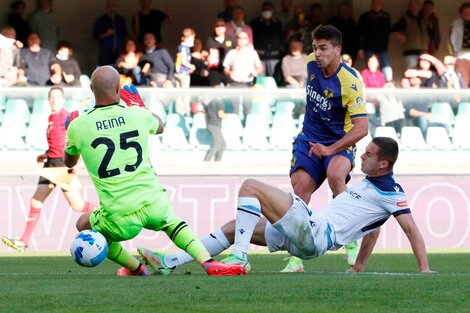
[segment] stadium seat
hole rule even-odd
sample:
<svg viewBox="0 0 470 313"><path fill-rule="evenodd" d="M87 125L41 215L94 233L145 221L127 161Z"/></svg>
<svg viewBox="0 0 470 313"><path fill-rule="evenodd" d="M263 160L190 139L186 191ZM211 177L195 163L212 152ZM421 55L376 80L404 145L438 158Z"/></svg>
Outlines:
<svg viewBox="0 0 470 313"><path fill-rule="evenodd" d="M40 98L36 99L35 99L33 103L33 108L32 112L33 114L38 113L46 113L50 114L51 112L51 108L48 100L47 99L43 99Z"/></svg>
<svg viewBox="0 0 470 313"><path fill-rule="evenodd" d="M292 115L295 106L294 102L290 101L279 101L277 102L276 103L275 110L275 114L281 114Z"/></svg>
<svg viewBox="0 0 470 313"><path fill-rule="evenodd" d="M259 76L257 77L256 78L256 82L255 84L263 87L267 89L273 89L277 88L277 84L274 78L270 76Z"/></svg>
<svg viewBox="0 0 470 313"><path fill-rule="evenodd" d="M24 142L23 138L26 134L26 130L27 130L25 122L23 120L19 120L15 113L8 112L4 114L1 127L0 125L0 146L4 146L6 149L13 150L26 150L30 147ZM45 132L41 135L45 136Z"/></svg>
<svg viewBox="0 0 470 313"><path fill-rule="evenodd" d="M147 108L152 112L160 117L165 124L166 120L167 114L164 106L162 102L158 100L151 101L150 99L144 101L144 102Z"/></svg>
<svg viewBox="0 0 470 313"><path fill-rule="evenodd" d="M195 147L195 148L199 149L208 150L212 142L212 137L210 133L207 129L205 113L197 113L193 116L190 130L189 139L189 143Z"/></svg>
<svg viewBox="0 0 470 313"><path fill-rule="evenodd" d="M258 98L252 102L252 106L250 114L259 114L265 116L269 123L272 123L273 115L271 105L271 100L265 99L263 100Z"/></svg>
<svg viewBox="0 0 470 313"><path fill-rule="evenodd" d="M470 116L470 102L461 102L458 107L457 114L458 115L465 115Z"/></svg>
<svg viewBox="0 0 470 313"><path fill-rule="evenodd" d="M273 122L270 133L269 142L274 146L281 150L291 150L293 140L297 133L297 128L294 121L293 117L291 116L279 114L280 115L274 115Z"/></svg>
<svg viewBox="0 0 470 313"><path fill-rule="evenodd" d="M30 122L26 131L26 136L25 141L31 148L35 150L44 151L48 149L48 145L46 133L48 126L48 119L49 113L33 113L31 116Z"/></svg>
<svg viewBox="0 0 470 313"><path fill-rule="evenodd" d="M365 150L367 146L370 142L372 139L372 137L369 131L368 134L356 143L356 150L358 155L362 154Z"/></svg>
<svg viewBox="0 0 470 313"><path fill-rule="evenodd" d="M76 99L73 99L67 98L64 103L64 107L67 111L71 112L73 111L80 110L80 101Z"/></svg>
<svg viewBox="0 0 470 313"><path fill-rule="evenodd" d="M170 149L177 150L190 150L193 148L192 147L188 142L186 138L185 134L182 128L177 126L166 126L162 135L162 143Z"/></svg>
<svg viewBox="0 0 470 313"><path fill-rule="evenodd" d="M17 116L16 117L16 118L22 120L23 122L28 123L31 115L29 109L27 102L23 99L17 98L11 98L6 101L5 107L5 113L11 113Z"/></svg>
<svg viewBox="0 0 470 313"><path fill-rule="evenodd" d="M411 126L404 126L401 131L401 143L405 149L419 151L432 149L431 148L425 141L422 131L419 127Z"/></svg>
<svg viewBox="0 0 470 313"><path fill-rule="evenodd" d="M82 87L87 88L89 87L91 83L91 78L84 74L81 74L79 79Z"/></svg>
<svg viewBox="0 0 470 313"><path fill-rule="evenodd" d="M399 142L399 140L396 131L393 127L389 126L378 126L375 131L375 136L373 137L389 137Z"/></svg>
<svg viewBox="0 0 470 313"><path fill-rule="evenodd" d="M268 143L268 138L270 133L270 129L269 124L267 119L264 115L256 114L248 114L246 118L246 122L245 127L243 131L243 143L248 146L253 150L269 150L273 148L269 142Z"/></svg>
<svg viewBox="0 0 470 313"><path fill-rule="evenodd" d="M428 127L426 134L426 140L427 144L433 147L434 149L439 150L455 150L457 147L451 142L447 132L446 128L438 126L431 126L433 127Z"/></svg>
<svg viewBox="0 0 470 313"><path fill-rule="evenodd" d="M227 113L223 119L221 125L222 129L222 133L226 142L226 150L243 150L247 147L242 143L241 138L243 135L243 127L240 119L238 115L233 113Z"/></svg>
<svg viewBox="0 0 470 313"><path fill-rule="evenodd" d="M150 154L153 155L154 153L158 153L158 151L166 150L168 147L162 143L162 135L153 135L149 136L149 144Z"/></svg>
<svg viewBox="0 0 470 313"><path fill-rule="evenodd" d="M469 138L470 130L470 114L468 115L464 115L458 114L456 117L455 123L452 140L453 144L459 147L460 149L465 150L470 150L470 142Z"/></svg>
<svg viewBox="0 0 470 313"><path fill-rule="evenodd" d="M450 104L446 102L433 102L431 108L431 112L433 116L433 121L434 121L450 125L453 125L455 121L455 117L454 113Z"/></svg>
<svg viewBox="0 0 470 313"><path fill-rule="evenodd" d="M185 117L183 115L176 113L171 113L166 116L165 127L178 127L182 129L186 138L190 137L189 136L189 129L188 124Z"/></svg>

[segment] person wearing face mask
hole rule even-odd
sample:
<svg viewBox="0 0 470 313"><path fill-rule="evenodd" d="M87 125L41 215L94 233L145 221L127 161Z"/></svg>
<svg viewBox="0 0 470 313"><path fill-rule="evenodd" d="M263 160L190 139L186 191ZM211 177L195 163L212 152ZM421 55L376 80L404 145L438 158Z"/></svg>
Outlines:
<svg viewBox="0 0 470 313"><path fill-rule="evenodd" d="M282 58L282 71L284 79L286 83L286 87L291 88L304 88L307 77L307 69L305 65L307 62L307 55L302 52L303 46L301 41L292 40L289 45L289 54Z"/></svg>
<svg viewBox="0 0 470 313"><path fill-rule="evenodd" d="M72 56L73 52L72 47L70 43L66 41L62 41L57 44L56 50L56 54L51 64L51 70L52 74L48 85L74 86L81 86L80 80L81 72L79 65L76 59Z"/></svg>
<svg viewBox="0 0 470 313"><path fill-rule="evenodd" d="M280 60L280 55L282 48L282 24L278 19L274 17L274 9L273 4L269 1L262 2L261 11L261 15L250 22L250 25L253 31L253 43L255 49L259 55L263 65L264 70L260 75L267 76L272 76L276 65Z"/></svg>

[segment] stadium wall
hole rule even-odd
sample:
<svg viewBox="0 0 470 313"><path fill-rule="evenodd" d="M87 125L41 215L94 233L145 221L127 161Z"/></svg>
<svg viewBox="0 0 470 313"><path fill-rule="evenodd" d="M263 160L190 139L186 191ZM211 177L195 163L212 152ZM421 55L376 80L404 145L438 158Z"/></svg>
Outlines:
<svg viewBox="0 0 470 313"><path fill-rule="evenodd" d="M408 195L408 203L412 209L415 220L422 233L428 249L468 249L470 245L470 201L468 193L470 189L470 180L468 175L399 175L397 178ZM242 175L218 176L160 176L160 181L165 186L175 206L176 213L188 222L188 223L199 236L205 236L216 227L220 227L229 220L235 218L237 193L244 179L251 177ZM67 251L76 232L75 223L79 215L70 209L60 191L56 189L46 201L39 223L30 243L29 251L52 252L56 251L63 252ZM0 179L0 210L2 217L0 224L0 234L10 236L21 235L29 209L29 201L36 187L37 176L2 175ZM395 220L391 218L383 227L377 245L377 249L410 249L408 241ZM126 247L133 250L142 245L154 249L167 251L176 249L163 232L155 233L144 230L138 237L125 243ZM325 183L313 196L310 206L316 210L325 206L332 197ZM289 178L285 175L263 176L255 176L286 191L291 191ZM79 177L83 185L82 194L86 200L98 202L95 190L87 175ZM0 244L0 252L14 251ZM362 175L353 176L353 180L362 179ZM260 251L265 248L252 247Z"/></svg>

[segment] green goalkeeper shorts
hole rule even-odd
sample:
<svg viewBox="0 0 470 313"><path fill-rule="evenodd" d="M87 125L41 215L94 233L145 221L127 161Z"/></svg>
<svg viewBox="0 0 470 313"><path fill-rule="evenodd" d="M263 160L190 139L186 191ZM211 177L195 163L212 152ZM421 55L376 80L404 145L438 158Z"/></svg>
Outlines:
<svg viewBox="0 0 470 313"><path fill-rule="evenodd" d="M123 215L113 214L112 219L107 217L104 209L102 208L96 210L91 213L89 219L92 229L103 234L108 241L123 241L131 239L138 235L143 228L158 231L165 229L170 226L181 221L174 213L174 208L166 192L158 193L158 198L155 202L151 203L132 213Z"/></svg>

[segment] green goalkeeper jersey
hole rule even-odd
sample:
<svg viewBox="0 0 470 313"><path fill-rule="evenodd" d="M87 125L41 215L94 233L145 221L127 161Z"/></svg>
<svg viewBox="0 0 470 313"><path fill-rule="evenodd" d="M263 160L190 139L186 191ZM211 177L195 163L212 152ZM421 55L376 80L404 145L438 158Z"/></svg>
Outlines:
<svg viewBox="0 0 470 313"><path fill-rule="evenodd" d="M71 155L81 155L84 163L98 193L99 200L105 214L110 217L116 214L125 215L133 212L148 204L155 202L157 198L156 194L160 189L157 177L149 161L149 155L148 140L149 134L155 134L159 126L159 122L150 111L135 106L129 107L116 104L106 106L99 106L88 112L81 115L70 123L67 133L67 143L66 152Z"/></svg>

